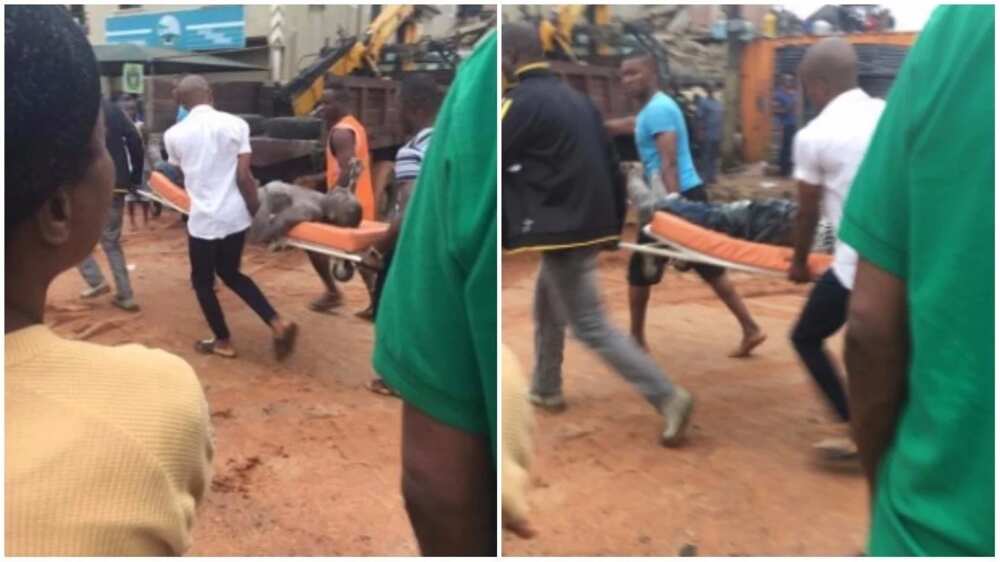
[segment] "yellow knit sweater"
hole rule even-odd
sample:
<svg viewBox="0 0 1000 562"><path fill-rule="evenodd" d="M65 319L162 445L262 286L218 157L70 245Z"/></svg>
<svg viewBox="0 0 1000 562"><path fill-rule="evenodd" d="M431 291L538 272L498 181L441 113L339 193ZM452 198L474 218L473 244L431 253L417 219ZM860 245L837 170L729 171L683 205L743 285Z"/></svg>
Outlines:
<svg viewBox="0 0 1000 562"><path fill-rule="evenodd" d="M526 495L529 482L529 471L533 455L533 440L534 422L532 408L529 402L527 381L516 355L504 344L501 348L502 429L501 450L501 491L502 515L505 522L520 521L527 518L529 509Z"/></svg>
<svg viewBox="0 0 1000 562"><path fill-rule="evenodd" d="M209 484L212 452L208 409L200 383L190 366L177 356L136 345L110 347L59 338L45 326L37 325L5 335L5 409L6 425L5 531L6 555L143 555L182 554L189 546L195 511Z"/></svg>

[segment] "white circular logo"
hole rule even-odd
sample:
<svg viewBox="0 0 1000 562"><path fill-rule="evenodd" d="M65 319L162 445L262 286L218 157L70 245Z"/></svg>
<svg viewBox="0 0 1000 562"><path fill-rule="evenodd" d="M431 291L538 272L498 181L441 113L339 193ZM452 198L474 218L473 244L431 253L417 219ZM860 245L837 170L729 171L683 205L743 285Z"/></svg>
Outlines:
<svg viewBox="0 0 1000 562"><path fill-rule="evenodd" d="M161 17L156 26L156 32L164 45L174 45L181 34L181 23L175 16L167 14Z"/></svg>

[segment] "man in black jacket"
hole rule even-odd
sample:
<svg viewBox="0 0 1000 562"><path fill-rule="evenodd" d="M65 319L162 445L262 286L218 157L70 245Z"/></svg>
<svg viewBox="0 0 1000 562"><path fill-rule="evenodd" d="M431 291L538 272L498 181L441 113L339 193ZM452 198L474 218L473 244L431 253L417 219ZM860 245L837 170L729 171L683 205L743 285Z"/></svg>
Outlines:
<svg viewBox="0 0 1000 562"><path fill-rule="evenodd" d="M108 260L113 275L117 293L112 302L115 306L130 312L138 311L139 307L134 301L124 254L120 242L125 201L124 191L134 192L142 182L144 157L142 141L135 126L117 105L104 98L101 104L106 126L106 145L115 166L115 192L107 221L100 240L100 244ZM90 299L107 293L111 290L92 254L77 267L89 286L81 294L82 298Z"/></svg>
<svg viewBox="0 0 1000 562"><path fill-rule="evenodd" d="M649 356L629 337L612 326L602 308L596 281L597 254L601 248L617 246L625 215L625 184L618 170L618 160L603 125L602 117L587 97L575 91L548 70L536 29L524 24L503 25L503 70L508 80L517 81L502 104L502 243L508 251L542 251L542 263L537 282L534 305L536 353L531 399L536 406L555 411L566 408L561 389L561 367L566 324L570 325L578 338L597 353L634 386L666 420L660 441L667 446L679 444L693 408L693 398L685 389L671 383Z"/></svg>

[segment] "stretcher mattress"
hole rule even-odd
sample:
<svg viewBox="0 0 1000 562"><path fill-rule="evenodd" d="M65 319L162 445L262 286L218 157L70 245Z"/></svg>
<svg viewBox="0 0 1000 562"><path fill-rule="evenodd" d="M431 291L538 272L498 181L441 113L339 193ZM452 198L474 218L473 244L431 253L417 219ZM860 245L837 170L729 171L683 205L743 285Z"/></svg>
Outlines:
<svg viewBox="0 0 1000 562"><path fill-rule="evenodd" d="M345 228L322 223L310 222L301 223L292 229L286 237L290 240L304 242L335 249L348 253L358 253L366 249L389 229L389 225L383 222L363 220L357 228ZM165 175L154 171L150 176L149 183L155 193L167 201L186 212L190 210L190 199L186 192L168 179Z"/></svg>
<svg viewBox="0 0 1000 562"><path fill-rule="evenodd" d="M788 271L793 255L793 250L787 247L753 242L737 239L692 223L665 212L656 212L650 225L651 234L691 251L745 266L778 272ZM827 254L811 253L808 260L808 265L813 278L818 277L830 267L833 257Z"/></svg>

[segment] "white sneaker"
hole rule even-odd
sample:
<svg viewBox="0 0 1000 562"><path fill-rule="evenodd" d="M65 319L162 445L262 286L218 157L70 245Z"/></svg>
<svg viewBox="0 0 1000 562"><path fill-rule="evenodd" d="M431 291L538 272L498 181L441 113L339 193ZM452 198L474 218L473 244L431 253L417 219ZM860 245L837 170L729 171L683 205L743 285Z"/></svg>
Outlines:
<svg viewBox="0 0 1000 562"><path fill-rule="evenodd" d="M661 411L665 419L665 424L661 439L661 445L668 447L677 446L683 439L685 431L693 411L694 400L691 394L683 388L675 385L673 393L664 402Z"/></svg>
<svg viewBox="0 0 1000 562"><path fill-rule="evenodd" d="M550 412L556 413L564 411L568 408L562 393L549 396L544 396L531 392L529 395L530 402L536 406Z"/></svg>
<svg viewBox="0 0 1000 562"><path fill-rule="evenodd" d="M89 287L80 292L80 297L84 299L92 299L110 292L110 286L106 282L102 282L101 284L95 287Z"/></svg>
<svg viewBox="0 0 1000 562"><path fill-rule="evenodd" d="M859 458L859 454L857 446L852 439L845 437L835 437L825 439L817 443L813 446L816 451L824 460L847 461L855 460Z"/></svg>

